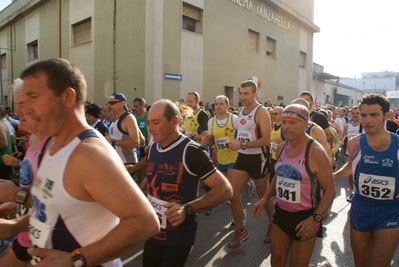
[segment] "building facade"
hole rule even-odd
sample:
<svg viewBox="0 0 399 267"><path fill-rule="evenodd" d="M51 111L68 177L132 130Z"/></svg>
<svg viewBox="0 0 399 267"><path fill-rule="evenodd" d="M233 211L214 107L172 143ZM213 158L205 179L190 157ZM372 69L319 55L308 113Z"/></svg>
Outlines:
<svg viewBox="0 0 399 267"><path fill-rule="evenodd" d="M40 60L56 57L62 57L76 64L85 75L88 86L88 101L104 104L112 92L122 92L131 100L136 97L144 97L149 104L161 98L176 100L184 98L188 92L198 91L204 101L212 101L217 95L226 94L234 105L238 104L238 88L240 83L254 75L262 81L259 101L264 102L269 98L275 103L288 103L299 95L300 91L313 89L313 35L320 30L313 22L314 0L219 0L215 1L195 0L174 1L146 0L17 0L0 13L0 49L2 69L1 74L1 102L11 104L10 85L25 67Z"/></svg>

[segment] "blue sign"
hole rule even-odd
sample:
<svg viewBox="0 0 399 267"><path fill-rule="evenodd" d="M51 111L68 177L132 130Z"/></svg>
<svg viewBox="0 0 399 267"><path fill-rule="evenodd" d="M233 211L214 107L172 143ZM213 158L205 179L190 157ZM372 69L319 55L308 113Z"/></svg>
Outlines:
<svg viewBox="0 0 399 267"><path fill-rule="evenodd" d="M165 73L165 80L175 80L180 81L182 80L182 76L183 75L179 74Z"/></svg>

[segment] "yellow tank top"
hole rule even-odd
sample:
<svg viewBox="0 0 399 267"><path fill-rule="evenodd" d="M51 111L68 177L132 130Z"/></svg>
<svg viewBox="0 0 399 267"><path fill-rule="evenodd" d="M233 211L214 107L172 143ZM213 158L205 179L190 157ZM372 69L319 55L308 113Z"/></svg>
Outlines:
<svg viewBox="0 0 399 267"><path fill-rule="evenodd" d="M197 119L199 112L199 110L194 116L185 118L184 121L184 129L186 134L192 134L190 133L198 134L199 123L198 123Z"/></svg>
<svg viewBox="0 0 399 267"><path fill-rule="evenodd" d="M227 165L235 162L238 155L238 150L233 150L229 149L228 142L232 141L236 134L236 130L233 125L232 118L232 114L228 113L226 124L223 126L218 126L216 117L217 116L213 117L212 128L212 135L214 136L215 144L217 151L217 159L219 164Z"/></svg>
<svg viewBox="0 0 399 267"><path fill-rule="evenodd" d="M276 139L276 138L282 140L281 130L282 128L282 124L280 127L277 131L275 130L274 129L275 123L273 123L272 127L271 136L271 140ZM276 151L278 144L279 143L271 142L270 144L271 154L271 158L275 160L277 159Z"/></svg>

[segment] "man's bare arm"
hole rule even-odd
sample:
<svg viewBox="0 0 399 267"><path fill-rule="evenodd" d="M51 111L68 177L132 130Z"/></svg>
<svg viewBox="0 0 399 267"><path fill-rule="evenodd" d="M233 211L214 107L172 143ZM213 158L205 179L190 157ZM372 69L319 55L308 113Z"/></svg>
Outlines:
<svg viewBox="0 0 399 267"><path fill-rule="evenodd" d="M75 198L84 201L98 202L120 219L120 223L112 230L102 238L95 242L80 249L81 254L85 257L87 266L97 265L112 260L125 254L138 245L159 231L159 221L153 209L138 187L131 178L129 174L126 170L121 160L116 160L118 157L115 151L110 147L105 145L104 140L91 138L81 142L72 155L68 163L64 177L65 189ZM30 253L41 256L45 254L45 260L56 263L60 261L65 262L70 260L70 254L64 252L53 250L36 249ZM95 168L86 168L83 166L88 166L95 161ZM54 264L50 266L63 266Z"/></svg>
<svg viewBox="0 0 399 267"><path fill-rule="evenodd" d="M135 117L131 114L129 114L122 120L121 125L122 129L128 133L129 137L129 139L123 140L116 140L115 145L117 146L129 148L135 148L139 147L140 143L140 131L137 124Z"/></svg>

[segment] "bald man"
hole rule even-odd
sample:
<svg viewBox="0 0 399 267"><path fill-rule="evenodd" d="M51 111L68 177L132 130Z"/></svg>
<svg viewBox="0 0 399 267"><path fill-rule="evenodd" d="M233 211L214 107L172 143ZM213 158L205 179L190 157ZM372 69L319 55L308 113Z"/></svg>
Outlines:
<svg viewBox="0 0 399 267"><path fill-rule="evenodd" d="M290 266L308 266L315 244L317 233L321 228L322 215L328 210L335 196L335 187L328 157L321 145L306 134L308 126L308 111L303 105L293 104L286 107L282 114L283 130L286 141L279 144L277 148L277 162L275 166L275 175L266 193L253 207L253 215L258 218L267 200L274 196L276 196L271 235L271 266L286 266L291 249Z"/></svg>

